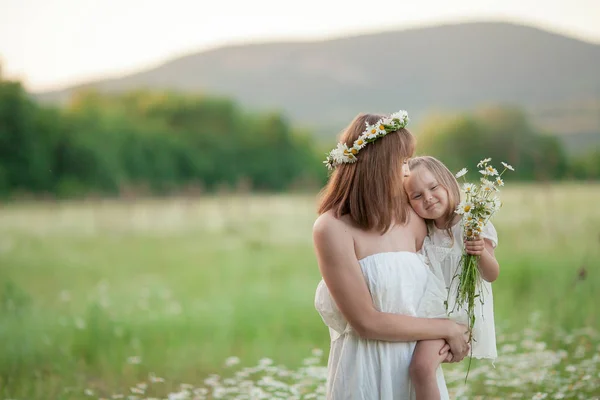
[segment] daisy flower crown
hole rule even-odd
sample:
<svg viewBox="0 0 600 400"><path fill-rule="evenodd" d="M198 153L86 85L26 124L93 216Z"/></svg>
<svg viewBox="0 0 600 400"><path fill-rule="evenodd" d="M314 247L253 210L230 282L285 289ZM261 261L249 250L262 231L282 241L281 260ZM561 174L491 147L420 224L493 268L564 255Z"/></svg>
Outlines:
<svg viewBox="0 0 600 400"><path fill-rule="evenodd" d="M350 148L344 143L338 143L336 147L328 153L325 161L323 162L331 172L339 165L347 163L356 163L358 152L368 144L390 133L406 127L409 121L407 111L401 110L392 114L388 117L383 117L375 124L371 125L367 122L365 122L366 127L362 134L356 139Z"/></svg>

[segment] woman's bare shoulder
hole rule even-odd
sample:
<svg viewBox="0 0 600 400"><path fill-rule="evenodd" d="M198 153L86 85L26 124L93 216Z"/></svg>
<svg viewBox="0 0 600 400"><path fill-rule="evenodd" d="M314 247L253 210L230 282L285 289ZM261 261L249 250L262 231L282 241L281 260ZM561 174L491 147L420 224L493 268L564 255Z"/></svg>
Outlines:
<svg viewBox="0 0 600 400"><path fill-rule="evenodd" d="M313 228L313 234L319 236L324 235L328 236L332 234L346 234L351 235L352 228L347 218L342 217L340 218L337 217L331 209L318 217L315 221Z"/></svg>

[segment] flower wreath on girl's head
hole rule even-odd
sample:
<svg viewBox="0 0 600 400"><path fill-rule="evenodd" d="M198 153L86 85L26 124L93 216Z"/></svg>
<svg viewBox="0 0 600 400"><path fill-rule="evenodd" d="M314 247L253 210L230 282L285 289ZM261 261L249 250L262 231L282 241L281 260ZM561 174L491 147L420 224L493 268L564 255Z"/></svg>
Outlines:
<svg viewBox="0 0 600 400"><path fill-rule="evenodd" d="M358 152L368 144L390 133L406 127L409 121L407 111L401 110L392 114L388 117L383 117L375 124L371 125L367 122L365 122L366 127L363 133L354 142L352 147L348 147L345 143L338 143L337 147L329 152L324 163L330 171L335 169L339 165L346 163L356 163Z"/></svg>

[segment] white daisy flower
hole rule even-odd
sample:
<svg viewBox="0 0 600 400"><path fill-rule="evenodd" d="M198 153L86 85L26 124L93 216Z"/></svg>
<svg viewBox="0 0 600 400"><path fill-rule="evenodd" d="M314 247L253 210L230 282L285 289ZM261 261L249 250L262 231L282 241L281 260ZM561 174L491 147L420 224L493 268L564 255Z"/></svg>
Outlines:
<svg viewBox="0 0 600 400"><path fill-rule="evenodd" d="M498 175L498 173L496 169L491 166L488 166L485 168L488 173L488 175L493 176Z"/></svg>
<svg viewBox="0 0 600 400"><path fill-rule="evenodd" d="M495 197L491 199L494 209L494 211L496 211L500 209L502 205L502 203L498 197Z"/></svg>
<svg viewBox="0 0 600 400"><path fill-rule="evenodd" d="M469 193L469 194L474 192L476 188L476 186L472 183L465 183L463 186L463 192L465 193Z"/></svg>
<svg viewBox="0 0 600 400"><path fill-rule="evenodd" d="M467 237L472 238L479 235L480 232L476 229L467 229L466 232L465 231Z"/></svg>
<svg viewBox="0 0 600 400"><path fill-rule="evenodd" d="M474 216L470 214L465 214L464 220L465 218L465 223L469 226L473 227L477 227L478 225L478 219Z"/></svg>
<svg viewBox="0 0 600 400"><path fill-rule="evenodd" d="M377 137L378 130L376 126L374 125L368 125L366 130L364 131L363 135L365 135L367 139L373 139Z"/></svg>
<svg viewBox="0 0 600 400"><path fill-rule="evenodd" d="M483 184L482 183L481 189L483 193L490 193L495 191L496 189L493 183L489 181L487 183Z"/></svg>
<svg viewBox="0 0 600 400"><path fill-rule="evenodd" d="M375 126L377 130L377 135L379 136L383 136L387 134L387 132L385 129L385 127L382 121L380 120Z"/></svg>
<svg viewBox="0 0 600 400"><path fill-rule="evenodd" d="M367 145L367 143L366 139L361 136L354 142L353 147L355 149L358 151L359 151Z"/></svg>
<svg viewBox="0 0 600 400"><path fill-rule="evenodd" d="M480 173L485 176L487 176L489 174L487 170L488 169L483 169L485 170L479 170L479 174Z"/></svg>
<svg viewBox="0 0 600 400"><path fill-rule="evenodd" d="M470 202L463 201L457 206L456 213L461 215L470 214L473 209L474 208L472 203Z"/></svg>
<svg viewBox="0 0 600 400"><path fill-rule="evenodd" d="M463 168L454 176L457 178L459 178L463 176L468 172L467 168Z"/></svg>
<svg viewBox="0 0 600 400"><path fill-rule="evenodd" d="M491 158L486 158L482 160L477 164L477 167L481 168L482 167L486 164L490 162L491 160Z"/></svg>
<svg viewBox="0 0 600 400"><path fill-rule="evenodd" d="M514 168L510 165L504 162L501 162L501 163L505 168L510 170L513 171L514 171Z"/></svg>
<svg viewBox="0 0 600 400"><path fill-rule="evenodd" d="M386 118L382 118L380 122L384 124L385 125L392 125L393 123L393 119L390 117L384 117Z"/></svg>
<svg viewBox="0 0 600 400"><path fill-rule="evenodd" d="M349 150L348 146L344 143L338 143L337 147L335 150L335 156L340 160L338 161L343 161L345 157L349 152Z"/></svg>
<svg viewBox="0 0 600 400"><path fill-rule="evenodd" d="M491 181L482 177L483 178L480 178L481 183L482 185L493 184Z"/></svg>
<svg viewBox="0 0 600 400"><path fill-rule="evenodd" d="M495 183L499 186L504 186L504 181L499 177L497 177L495 181Z"/></svg>
<svg viewBox="0 0 600 400"><path fill-rule="evenodd" d="M401 110L399 111L394 113L390 115L390 118L393 119L397 119L402 123L408 122L408 115L406 111L405 110Z"/></svg>

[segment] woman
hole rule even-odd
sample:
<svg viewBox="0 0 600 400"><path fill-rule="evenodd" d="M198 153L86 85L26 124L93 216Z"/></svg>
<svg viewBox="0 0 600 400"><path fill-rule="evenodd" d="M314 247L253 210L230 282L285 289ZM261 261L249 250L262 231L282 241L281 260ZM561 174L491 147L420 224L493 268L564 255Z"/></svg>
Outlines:
<svg viewBox="0 0 600 400"><path fill-rule="evenodd" d="M368 114L357 116L343 133L341 142L329 155L325 163L333 171L322 193L318 216L313 229L313 239L318 263L323 278L316 291L315 306L330 329L331 345L328 366L327 399L412 399L414 394L409 378L409 367L416 340L443 339L448 343L440 352L440 360L458 362L468 353L466 327L442 318L419 318L423 300L431 298L429 291L434 287L433 276L417 251L421 248L427 232L425 224L410 208L402 183L407 161L414 153L415 139L405 127L408 121L407 113L402 111L388 117ZM441 369L436 377L442 398L449 398Z"/></svg>

